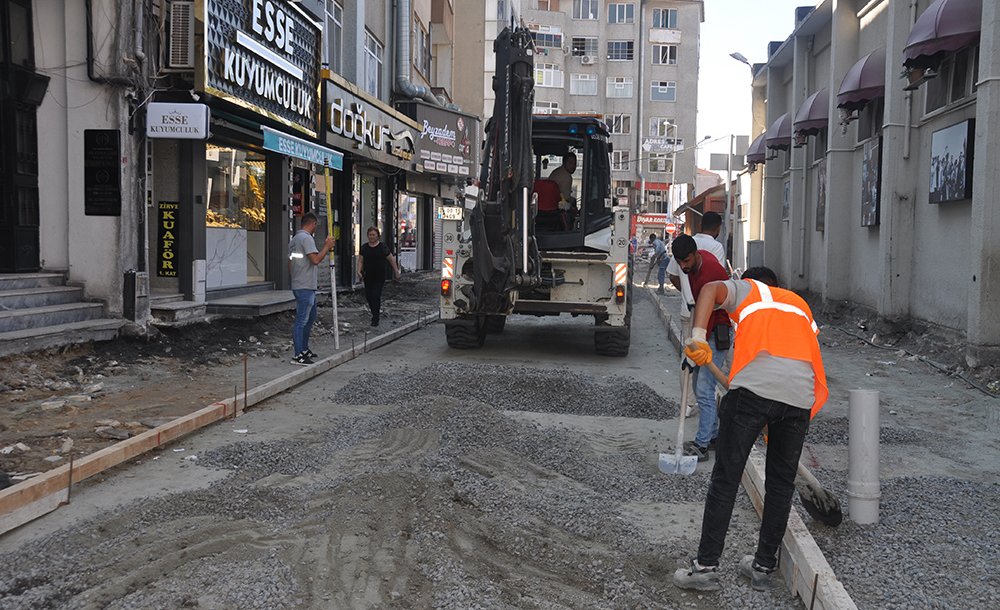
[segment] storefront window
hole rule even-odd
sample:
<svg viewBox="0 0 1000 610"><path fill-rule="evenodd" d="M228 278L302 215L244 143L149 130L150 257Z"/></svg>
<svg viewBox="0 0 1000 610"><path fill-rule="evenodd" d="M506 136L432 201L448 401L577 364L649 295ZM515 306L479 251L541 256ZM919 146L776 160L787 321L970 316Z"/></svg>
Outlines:
<svg viewBox="0 0 1000 610"><path fill-rule="evenodd" d="M259 153L209 144L206 149L208 206L206 213L206 280L208 288L245 284L264 280L265 258L266 197L265 186L265 156Z"/></svg>
<svg viewBox="0 0 1000 610"><path fill-rule="evenodd" d="M409 271L416 270L418 262L417 235L418 203L417 197L406 194L400 194L399 208L399 231L398 235L399 247L399 263L404 269Z"/></svg>

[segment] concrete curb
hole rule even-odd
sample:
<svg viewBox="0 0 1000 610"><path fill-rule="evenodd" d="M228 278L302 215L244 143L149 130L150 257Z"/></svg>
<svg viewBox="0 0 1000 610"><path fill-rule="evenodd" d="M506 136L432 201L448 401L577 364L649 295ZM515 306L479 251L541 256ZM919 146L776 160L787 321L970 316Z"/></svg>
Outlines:
<svg viewBox="0 0 1000 610"><path fill-rule="evenodd" d="M353 345L308 367L293 371L247 391L242 398L238 396L217 401L197 411L100 450L82 458L0 491L0 535L57 509L70 502L72 485L222 419L239 416L245 409L316 377L367 352L378 348L436 321L440 314L434 313L367 340L361 345Z"/></svg>
<svg viewBox="0 0 1000 610"><path fill-rule="evenodd" d="M779 560L780 571L790 591L801 598L807 608L821 610L858 610L856 605L838 579L797 511L792 509L782 543ZM765 466L764 454L755 447L752 451L743 475L742 484L760 517L763 513ZM654 289L647 288L645 292L654 302L659 316L666 327L670 340L679 351L681 347L681 330L664 301L658 298Z"/></svg>

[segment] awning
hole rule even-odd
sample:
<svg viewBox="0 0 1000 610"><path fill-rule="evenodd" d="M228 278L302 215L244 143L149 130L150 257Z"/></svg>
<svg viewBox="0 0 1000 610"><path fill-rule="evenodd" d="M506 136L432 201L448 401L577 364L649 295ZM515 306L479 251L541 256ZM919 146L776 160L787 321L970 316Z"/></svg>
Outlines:
<svg viewBox="0 0 1000 610"><path fill-rule="evenodd" d="M260 126L264 136L263 148L336 170L343 170L343 154L332 149L284 133L265 126Z"/></svg>
<svg viewBox="0 0 1000 610"><path fill-rule="evenodd" d="M854 64L844 77L837 96L837 106L851 111L858 110L871 101L880 97L884 97L885 91L885 82L886 50L882 48L867 55Z"/></svg>
<svg viewBox="0 0 1000 610"><path fill-rule="evenodd" d="M914 24L903 50L904 66L908 68L922 68L935 67L944 53L958 51L979 41L982 18L982 0L935 0L921 15Z"/></svg>
<svg viewBox="0 0 1000 610"><path fill-rule="evenodd" d="M798 109L793 124L794 131L803 135L813 135L826 128L829 121L829 90L824 87L808 97Z"/></svg>
<svg viewBox="0 0 1000 610"><path fill-rule="evenodd" d="M787 112L778 118L767 130L765 138L765 144L767 148L772 149L786 150L791 147L792 139L792 120Z"/></svg>
<svg viewBox="0 0 1000 610"><path fill-rule="evenodd" d="M767 151L765 144L765 138L766 134L763 133L756 137L747 149L746 160L747 164L761 164L766 161Z"/></svg>

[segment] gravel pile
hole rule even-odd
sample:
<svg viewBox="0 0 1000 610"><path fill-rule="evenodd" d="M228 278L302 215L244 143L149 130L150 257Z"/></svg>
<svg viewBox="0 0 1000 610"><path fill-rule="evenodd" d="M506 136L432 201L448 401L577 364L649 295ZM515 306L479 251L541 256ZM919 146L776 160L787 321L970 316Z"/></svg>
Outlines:
<svg viewBox="0 0 1000 610"><path fill-rule="evenodd" d="M825 418L821 416L811 422L806 439L806 443L836 445L847 445L849 440L849 419L844 417L837 417ZM881 425L879 435L881 444L916 444L925 442L927 438L926 433L910 428L892 425Z"/></svg>
<svg viewBox="0 0 1000 610"><path fill-rule="evenodd" d="M398 374L390 376L374 373L359 375L335 394L334 401L347 404L395 405L405 403L416 397L440 395L466 400L477 400L501 410L515 410L593 416L613 416L656 419L668 419L678 415L677 403L661 396L648 386L627 377L610 376L600 380L564 369L551 370L504 365L436 363L408 375Z"/></svg>
<svg viewBox="0 0 1000 610"><path fill-rule="evenodd" d="M847 519L836 529L815 525L810 529L836 574L859 607L889 609L933 608L938 609L1000 608L1000 579L997 574L1000 556L1000 484L978 484L950 477L906 477L883 481L879 524L861 527ZM816 474L846 501L844 472L825 471Z"/></svg>
<svg viewBox="0 0 1000 610"><path fill-rule="evenodd" d="M755 594L734 571L740 555L754 548L758 521L748 518L735 518L724 557L723 594L686 594L669 585L670 575L695 551L696 539L653 544L643 527L625 516L623 504L640 501L665 503L665 521L671 518L669 502L702 503L709 478L707 467L689 477L661 475L656 469L656 455L597 452L573 432L527 422L478 402L426 396L373 416L326 416L297 438L276 442L240 442L200 454L195 466L230 469L231 475L203 490L173 494L134 504L35 541L17 553L0 557L0 608L24 608L349 607L375 594L371 607L498 608L795 608L794 600L783 587L773 594ZM737 507L751 509L741 494Z"/></svg>

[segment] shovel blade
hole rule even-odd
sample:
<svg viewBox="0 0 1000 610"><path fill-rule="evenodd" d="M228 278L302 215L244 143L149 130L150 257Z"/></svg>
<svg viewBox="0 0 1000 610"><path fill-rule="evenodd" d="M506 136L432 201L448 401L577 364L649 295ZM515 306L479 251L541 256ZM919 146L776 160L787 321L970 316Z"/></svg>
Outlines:
<svg viewBox="0 0 1000 610"><path fill-rule="evenodd" d="M671 474L690 475L695 472L697 465L697 456L678 456L672 453L661 453L659 457L659 470L665 474Z"/></svg>

